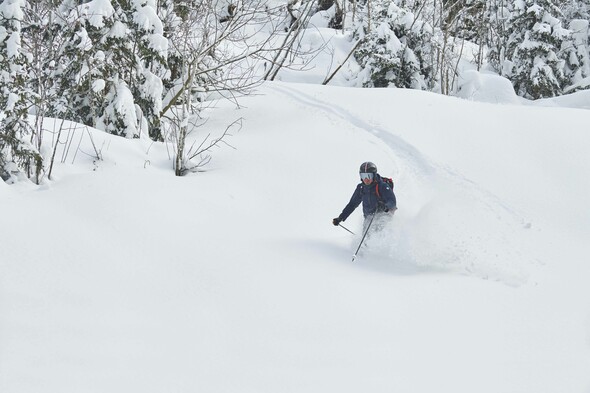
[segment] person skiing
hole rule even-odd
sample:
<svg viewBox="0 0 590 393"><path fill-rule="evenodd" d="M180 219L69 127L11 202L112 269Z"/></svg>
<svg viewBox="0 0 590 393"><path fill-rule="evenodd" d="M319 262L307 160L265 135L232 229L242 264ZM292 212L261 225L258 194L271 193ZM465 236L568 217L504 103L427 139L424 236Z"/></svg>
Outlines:
<svg viewBox="0 0 590 393"><path fill-rule="evenodd" d="M396 204L396 199L391 183L385 182L377 172L377 168L375 164L371 162L365 162L360 167L359 171L361 182L357 186L349 202L345 207L339 216L333 219L333 225L337 226L348 218L353 211L362 203L365 220L365 228L368 222L367 218L376 215L376 217L383 217L387 214L392 214L397 209Z"/></svg>

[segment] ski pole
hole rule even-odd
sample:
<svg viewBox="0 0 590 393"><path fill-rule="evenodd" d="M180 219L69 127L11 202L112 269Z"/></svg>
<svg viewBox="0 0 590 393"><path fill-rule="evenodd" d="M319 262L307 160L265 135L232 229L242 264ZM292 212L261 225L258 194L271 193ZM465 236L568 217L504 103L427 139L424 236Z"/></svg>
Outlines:
<svg viewBox="0 0 590 393"><path fill-rule="evenodd" d="M353 232L347 228L340 224L338 224L338 225L353 235L355 235L354 232Z"/></svg>
<svg viewBox="0 0 590 393"><path fill-rule="evenodd" d="M356 258L357 254L360 249L365 238L370 228L375 216L375 213L373 213L369 224L361 240L357 249L352 258L353 263L354 262Z"/></svg>

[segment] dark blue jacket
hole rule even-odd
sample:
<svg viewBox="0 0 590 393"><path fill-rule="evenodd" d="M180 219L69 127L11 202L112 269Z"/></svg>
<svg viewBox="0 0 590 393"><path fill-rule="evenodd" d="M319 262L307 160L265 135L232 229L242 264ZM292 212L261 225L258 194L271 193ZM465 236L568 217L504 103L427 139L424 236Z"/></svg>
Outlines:
<svg viewBox="0 0 590 393"><path fill-rule="evenodd" d="M363 206L363 213L365 217L369 216L377 212L383 212L386 207L390 210L394 210L396 207L396 198L391 186L390 186L382 180L380 175L376 174L374 182L367 186L363 183L358 184L349 202L343 210L339 217L344 222L349 216L362 202ZM378 197L376 190L377 186L381 198Z"/></svg>

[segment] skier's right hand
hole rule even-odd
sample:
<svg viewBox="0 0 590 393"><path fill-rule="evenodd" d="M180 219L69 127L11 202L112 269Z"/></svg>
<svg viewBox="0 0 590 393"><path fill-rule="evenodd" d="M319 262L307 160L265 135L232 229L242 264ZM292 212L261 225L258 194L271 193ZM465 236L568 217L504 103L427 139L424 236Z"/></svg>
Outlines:
<svg viewBox="0 0 590 393"><path fill-rule="evenodd" d="M341 220L338 216L337 218L334 218L333 221L332 220L334 226L338 226L342 220L342 218Z"/></svg>

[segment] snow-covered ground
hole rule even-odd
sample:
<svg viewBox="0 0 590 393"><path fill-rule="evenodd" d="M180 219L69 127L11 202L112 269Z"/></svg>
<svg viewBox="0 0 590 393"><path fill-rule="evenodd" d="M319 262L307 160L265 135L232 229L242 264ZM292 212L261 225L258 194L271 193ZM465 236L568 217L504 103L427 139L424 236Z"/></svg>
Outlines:
<svg viewBox="0 0 590 393"><path fill-rule="evenodd" d="M258 94L241 99L241 110L220 101L210 120L192 136L199 142L209 132L217 136L232 122L243 117L243 127L227 140L232 145L216 149L207 171L179 178L173 175L170 147L145 140L128 140L81 128L62 137L53 179L38 186L22 181L10 186L0 181L0 393L325 393L329 392L412 393L590 393L590 208L590 134L588 127L590 96L587 92L531 103L515 97L509 82L495 75L470 71L461 73L459 99L418 91L390 89L371 90L319 85L348 53L353 44L346 37L324 29L326 22L319 13L314 20L318 27L301 44L309 50L329 43L332 50L317 56L305 74L284 69L277 81L263 85ZM349 199L358 181L358 166L367 159L376 163L382 175L394 178L399 210L383 231L373 236L355 263L350 260L359 242L362 223L360 208L343 224L358 234L354 235L331 225ZM336 86L353 85L354 69L347 65L330 83ZM95 160L93 143L104 159Z"/></svg>
<svg viewBox="0 0 590 393"><path fill-rule="evenodd" d="M212 120L199 133L218 132L242 116L243 128L228 140L234 148L217 149L206 172L174 178L166 147L143 140L127 140L92 130L93 139L105 160L93 163L89 135L78 131L64 162L55 168L55 180L38 187L22 182L10 186L0 182L2 221L0 228L0 392L5 393L332 392L491 392L590 392L590 244L590 160L586 110L518 105L492 105L416 91L388 89L370 90L276 82L265 84L258 95L243 99L243 110L220 103ZM330 224L347 202L358 181L358 164L374 160L381 174L395 178L399 210L386 230L371 239L363 254L353 263L350 258L360 238ZM362 223L359 209L343 224L358 233ZM73 155L80 137L81 151Z"/></svg>

